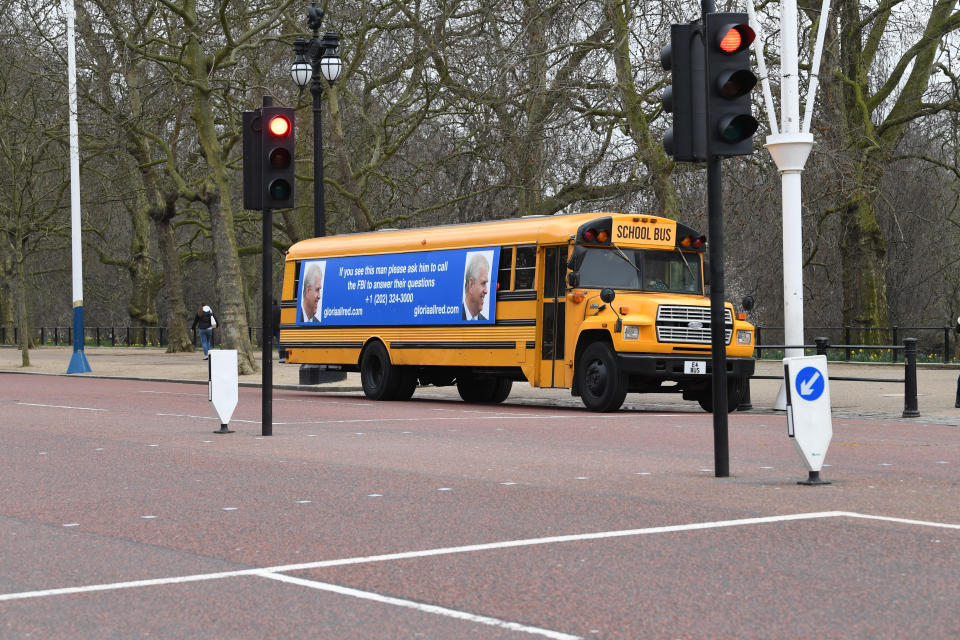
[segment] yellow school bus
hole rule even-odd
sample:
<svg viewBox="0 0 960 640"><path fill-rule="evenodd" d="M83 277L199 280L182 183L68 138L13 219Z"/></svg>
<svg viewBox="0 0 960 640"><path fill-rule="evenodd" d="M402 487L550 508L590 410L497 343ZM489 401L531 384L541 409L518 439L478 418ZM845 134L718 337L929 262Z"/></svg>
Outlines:
<svg viewBox="0 0 960 640"><path fill-rule="evenodd" d="M374 400L410 399L418 385L454 385L467 402L498 403L508 398L513 381L525 381L537 388L569 388L591 411L618 411L628 393L674 392L710 411L712 406L710 301L704 294L704 237L681 223L657 216L614 213L580 213L402 230L389 230L310 239L293 245L286 256L281 306L280 345L290 363L312 363L343 371L359 371L365 395ZM727 302L725 312L729 410L737 408L753 370L754 327Z"/></svg>

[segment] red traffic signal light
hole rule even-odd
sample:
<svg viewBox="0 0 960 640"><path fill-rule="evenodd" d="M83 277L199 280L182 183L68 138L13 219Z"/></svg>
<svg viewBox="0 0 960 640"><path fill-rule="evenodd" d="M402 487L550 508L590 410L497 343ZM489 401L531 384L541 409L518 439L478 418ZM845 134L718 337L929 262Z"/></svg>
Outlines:
<svg viewBox="0 0 960 640"><path fill-rule="evenodd" d="M750 92L757 84L757 79L750 67L749 49L755 38L755 33L748 23L748 15L741 13L707 13L705 17L705 52L707 75L707 102L709 117L707 125L707 133L710 155L724 157L753 154L753 135L758 127L758 122L752 115Z"/></svg>
<svg viewBox="0 0 960 640"><path fill-rule="evenodd" d="M291 122L284 116L274 116L269 120L268 130L273 136L280 137L284 137L290 133L292 129Z"/></svg>
<svg viewBox="0 0 960 640"><path fill-rule="evenodd" d="M718 45L721 51L728 54L734 54L746 50L755 38L755 34L752 28L746 24L732 24L720 28L717 33L719 40Z"/></svg>
<svg viewBox="0 0 960 640"><path fill-rule="evenodd" d="M267 209L289 208L294 206L294 184L295 180L294 161L295 154L294 111L291 107L270 107L261 108L262 126L262 174L261 178L262 208Z"/></svg>

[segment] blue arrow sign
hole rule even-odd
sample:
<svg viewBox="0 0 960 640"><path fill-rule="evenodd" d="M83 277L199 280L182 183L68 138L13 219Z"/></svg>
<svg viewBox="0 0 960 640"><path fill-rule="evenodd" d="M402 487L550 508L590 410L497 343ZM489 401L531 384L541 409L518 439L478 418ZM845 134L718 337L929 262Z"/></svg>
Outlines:
<svg viewBox="0 0 960 640"><path fill-rule="evenodd" d="M795 387L797 392L800 397L808 401L814 401L821 397L825 388L825 380L821 371L815 367L809 366L802 369L795 378Z"/></svg>

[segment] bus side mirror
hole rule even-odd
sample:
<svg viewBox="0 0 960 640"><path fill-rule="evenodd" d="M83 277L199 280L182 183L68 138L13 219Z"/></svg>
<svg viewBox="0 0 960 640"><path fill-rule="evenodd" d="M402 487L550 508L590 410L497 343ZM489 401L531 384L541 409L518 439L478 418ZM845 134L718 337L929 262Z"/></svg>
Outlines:
<svg viewBox="0 0 960 640"><path fill-rule="evenodd" d="M743 309L748 312L754 308L754 298L749 295L744 297L741 304Z"/></svg>
<svg viewBox="0 0 960 640"><path fill-rule="evenodd" d="M568 283L570 288L575 288L579 287L580 280L579 273L571 270L567 277Z"/></svg>
<svg viewBox="0 0 960 640"><path fill-rule="evenodd" d="M571 256L567 264L568 269L575 272L579 270L586 254L586 248L580 246L575 247Z"/></svg>
<svg viewBox="0 0 960 640"><path fill-rule="evenodd" d="M605 288L601 290L600 298L603 302L609 304L615 299L615 291L611 288Z"/></svg>

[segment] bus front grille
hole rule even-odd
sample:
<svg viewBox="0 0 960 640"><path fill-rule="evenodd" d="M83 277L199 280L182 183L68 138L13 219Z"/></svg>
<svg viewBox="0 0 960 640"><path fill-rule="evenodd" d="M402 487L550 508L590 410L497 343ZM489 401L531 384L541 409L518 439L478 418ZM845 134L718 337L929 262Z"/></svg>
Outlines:
<svg viewBox="0 0 960 640"><path fill-rule="evenodd" d="M711 307L663 305L658 308L656 326L658 342L667 343L710 344L712 340L711 335ZM732 335L732 314L729 309L724 309L726 326L725 335L725 342L729 345Z"/></svg>

